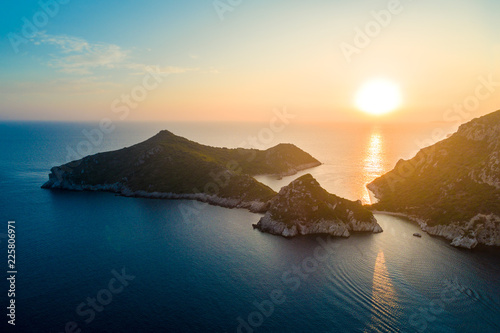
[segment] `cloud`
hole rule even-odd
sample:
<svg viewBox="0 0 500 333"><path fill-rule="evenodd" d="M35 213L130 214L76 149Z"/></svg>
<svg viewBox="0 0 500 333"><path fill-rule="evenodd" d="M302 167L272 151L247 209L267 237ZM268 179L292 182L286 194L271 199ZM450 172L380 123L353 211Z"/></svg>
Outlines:
<svg viewBox="0 0 500 333"><path fill-rule="evenodd" d="M37 45L54 45L59 52L55 54L51 54L51 59L48 63L49 66L56 68L61 72L73 74L92 74L93 70L100 69L112 69L122 67L127 63L129 52L114 44L100 43L90 43L83 39L77 37L62 35L57 36L41 33L35 37Z"/></svg>
<svg viewBox="0 0 500 333"><path fill-rule="evenodd" d="M131 74L142 74L146 73L148 68L154 67L156 71L166 74L175 74L184 73L190 71L197 71L197 68L188 68L172 66L153 66L135 62L130 58L131 51L125 50L118 45L106 43L91 43L81 38L64 35L49 35L44 32L37 35L34 39L35 45L47 45L54 46L58 52L51 54L51 58L47 64L61 72L69 74L86 75L90 75L99 70L127 69L136 71Z"/></svg>
<svg viewBox="0 0 500 333"><path fill-rule="evenodd" d="M92 46L86 41L80 38L70 36L62 35L56 36L52 35L48 35L45 33L40 33L37 37L37 42L41 44L48 44L55 45L61 48L64 53L83 52L91 52Z"/></svg>

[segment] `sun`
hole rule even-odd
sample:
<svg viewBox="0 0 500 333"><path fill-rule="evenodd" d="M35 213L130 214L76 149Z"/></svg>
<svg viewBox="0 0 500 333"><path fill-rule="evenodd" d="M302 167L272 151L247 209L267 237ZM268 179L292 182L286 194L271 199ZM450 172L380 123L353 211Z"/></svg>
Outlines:
<svg viewBox="0 0 500 333"><path fill-rule="evenodd" d="M401 105L401 93L398 85L388 80L382 79L375 79L367 82L361 87L356 97L356 106L363 111L369 114L376 115L382 115L395 110Z"/></svg>

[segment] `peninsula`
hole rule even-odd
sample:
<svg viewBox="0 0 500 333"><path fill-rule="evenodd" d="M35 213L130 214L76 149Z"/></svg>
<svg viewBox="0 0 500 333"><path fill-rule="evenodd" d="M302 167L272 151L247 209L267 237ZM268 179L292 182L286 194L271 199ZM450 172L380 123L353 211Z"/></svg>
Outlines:
<svg viewBox="0 0 500 333"><path fill-rule="evenodd" d="M471 249L478 244L500 246L500 110L461 125L457 132L448 138L429 147L420 150L415 157L409 160L400 160L393 170L375 180L367 186L379 200L372 208L379 210L404 213L411 219L419 223L422 229L431 235L442 236L451 241L452 245Z"/></svg>
<svg viewBox="0 0 500 333"><path fill-rule="evenodd" d="M48 189L59 189L81 191L106 191L118 193L125 196L172 199L193 199L224 207L237 208L246 208L254 212L263 212L267 210L268 201L276 195L275 191L254 179L253 175L272 174L279 176L292 175L301 170L317 166L322 163L292 144L281 144L266 150L236 148L232 149L211 147L194 142L165 130L143 142L120 150L95 154L51 169L48 180L42 187Z"/></svg>

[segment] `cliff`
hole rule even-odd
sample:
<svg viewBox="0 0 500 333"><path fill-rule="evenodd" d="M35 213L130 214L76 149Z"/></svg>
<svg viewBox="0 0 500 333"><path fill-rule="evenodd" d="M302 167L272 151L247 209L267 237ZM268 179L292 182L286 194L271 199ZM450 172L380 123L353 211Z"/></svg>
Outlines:
<svg viewBox="0 0 500 333"><path fill-rule="evenodd" d="M320 185L310 174L306 174L281 189L277 196L270 201L269 209L254 227L264 232L287 237L309 234L327 234L335 236L349 237L351 232L359 231L370 232L382 232L372 213L358 202L349 201L327 192Z"/></svg>
<svg viewBox="0 0 500 333"><path fill-rule="evenodd" d="M483 117L475 119L461 126L457 132L448 138L422 150L412 159L399 161L393 170L372 182L368 187L380 201L373 205L374 209L405 213L412 219L418 222L422 229L432 235L441 236L452 241L452 245L468 248L472 248L479 244L500 246L500 110Z"/></svg>

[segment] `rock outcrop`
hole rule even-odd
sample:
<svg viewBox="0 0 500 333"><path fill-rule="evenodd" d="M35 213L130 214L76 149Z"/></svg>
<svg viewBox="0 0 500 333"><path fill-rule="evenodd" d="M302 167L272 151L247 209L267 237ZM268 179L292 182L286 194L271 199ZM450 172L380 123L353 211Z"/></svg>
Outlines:
<svg viewBox="0 0 500 333"><path fill-rule="evenodd" d="M382 232L372 213L358 202L349 201L327 192L320 185L310 174L306 174L281 189L277 196L270 201L269 209L254 227L264 232L287 237L310 234L327 234L335 236L349 237L352 232Z"/></svg>
<svg viewBox="0 0 500 333"><path fill-rule="evenodd" d="M409 216L412 220L417 221L423 230L432 235L440 236L450 240L452 245L467 248L473 248L478 244L500 246L500 110L483 117L475 119L461 126L457 132L446 139L422 150L412 159L399 161L393 170L372 182L368 187L380 201L374 205L374 209L403 213Z"/></svg>

